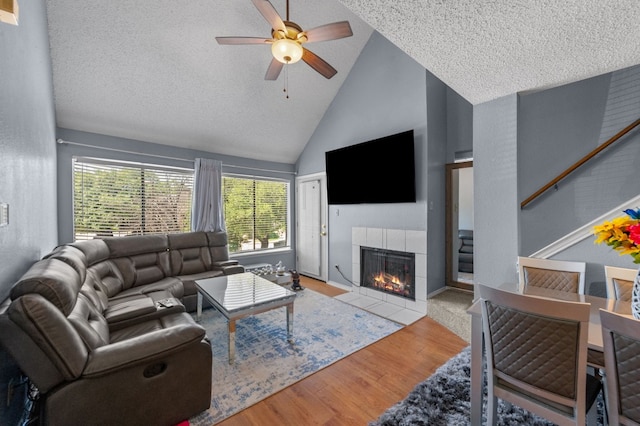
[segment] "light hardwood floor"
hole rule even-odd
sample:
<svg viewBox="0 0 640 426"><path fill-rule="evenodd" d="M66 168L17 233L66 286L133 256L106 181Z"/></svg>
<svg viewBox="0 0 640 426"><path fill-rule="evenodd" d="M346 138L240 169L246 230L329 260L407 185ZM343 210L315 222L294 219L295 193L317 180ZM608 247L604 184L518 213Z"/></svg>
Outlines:
<svg viewBox="0 0 640 426"><path fill-rule="evenodd" d="M365 425L374 420L389 407L401 400L419 383L431 375L435 370L467 345L465 341L432 319L425 317L420 320L284 389L218 424L224 426L249 425ZM301 276L301 285L332 297L344 291L325 283Z"/></svg>

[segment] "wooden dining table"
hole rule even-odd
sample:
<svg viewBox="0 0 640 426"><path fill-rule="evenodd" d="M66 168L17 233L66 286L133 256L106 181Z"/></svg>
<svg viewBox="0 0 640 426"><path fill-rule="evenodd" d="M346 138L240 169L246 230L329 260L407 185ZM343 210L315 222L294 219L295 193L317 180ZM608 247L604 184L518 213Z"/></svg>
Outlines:
<svg viewBox="0 0 640 426"><path fill-rule="evenodd" d="M631 315L631 305L629 301L622 301L592 296L533 287L528 287L525 294L530 296L575 302L590 303L590 317L588 335L588 350L594 355L602 357L603 351L603 341L600 320L600 309L606 310L626 315ZM481 425L483 408L483 387L484 343L482 321L482 311L479 297L468 309L467 313L471 315L471 379L471 387L470 391L471 407L470 417L471 425ZM518 283L504 283L496 288L503 290L518 293Z"/></svg>

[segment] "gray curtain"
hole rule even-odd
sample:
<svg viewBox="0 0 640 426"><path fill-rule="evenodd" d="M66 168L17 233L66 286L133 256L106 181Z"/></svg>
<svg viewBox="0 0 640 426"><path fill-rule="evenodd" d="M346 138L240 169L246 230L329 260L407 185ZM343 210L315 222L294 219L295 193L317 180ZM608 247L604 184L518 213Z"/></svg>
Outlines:
<svg viewBox="0 0 640 426"><path fill-rule="evenodd" d="M192 201L192 210L191 231L224 231L225 229L223 210L222 193L222 172L221 174L222 163L216 160L197 158L195 161L195 168L194 185Z"/></svg>

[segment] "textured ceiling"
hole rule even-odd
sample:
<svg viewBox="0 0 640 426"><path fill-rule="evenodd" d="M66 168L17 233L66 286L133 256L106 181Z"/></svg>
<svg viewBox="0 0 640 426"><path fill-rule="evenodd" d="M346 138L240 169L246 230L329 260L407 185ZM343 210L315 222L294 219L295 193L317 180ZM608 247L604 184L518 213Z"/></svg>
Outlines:
<svg viewBox="0 0 640 426"><path fill-rule="evenodd" d="M349 20L355 36L306 46L339 70L332 80L326 80L302 62L288 67L289 100L283 95L284 72L275 83L263 80L270 58L269 46L219 46L214 36L270 36L270 27L249 0L195 0L178 4L164 0L102 1L47 0L57 125L61 127L243 157L291 163L295 162L347 75L371 33L373 27L474 105L516 92L540 89L575 81L640 63L640 3L636 0L615 1L577 0L564 1L516 0L325 0L291 0L290 18L306 29L334 21ZM271 1L284 19L285 0Z"/></svg>
<svg viewBox="0 0 640 426"><path fill-rule="evenodd" d="M336 0L324 1L294 0L290 1L290 19L306 29L337 21L349 20L354 34L348 38L305 45L339 71L332 79L327 80L301 61L288 67L289 100L284 93L285 72L275 81L265 81L264 77L271 58L270 45L219 46L215 40L215 36L253 36L270 38L271 28L250 0L195 0L179 3L164 0L104 1L47 0L57 126L61 127L236 156L289 163L295 162L341 85L373 30ZM285 20L286 16L285 0L275 0L271 3Z"/></svg>
<svg viewBox="0 0 640 426"><path fill-rule="evenodd" d="M339 0L345 5L471 103L477 104L513 93L552 87L640 64L640 2L636 0L441 0Z"/></svg>

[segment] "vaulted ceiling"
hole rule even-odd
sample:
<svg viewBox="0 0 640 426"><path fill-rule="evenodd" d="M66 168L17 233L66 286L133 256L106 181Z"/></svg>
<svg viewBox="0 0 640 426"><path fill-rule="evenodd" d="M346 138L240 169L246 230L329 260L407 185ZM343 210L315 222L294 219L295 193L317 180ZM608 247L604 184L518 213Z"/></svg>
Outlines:
<svg viewBox="0 0 640 426"><path fill-rule="evenodd" d="M245 36L270 37L271 27L249 0L194 0L183 3L156 0L102 1L47 0L57 126L66 128L237 156L289 163L295 162L348 74L374 28L474 105L506 95L568 83L640 63L640 3L635 0L602 1L592 0L553 1L473 0L452 1L442 0L290 0L290 19L307 29L335 21L349 20L354 33L352 37L306 45L339 71L329 81L302 62L287 66L276 82L263 80L271 58L270 45L226 46L217 45L215 36ZM272 0L273 7L285 18L286 0ZM287 83L289 99L283 90Z"/></svg>

